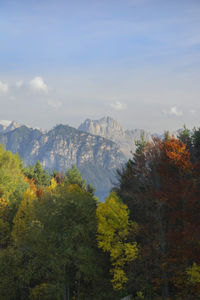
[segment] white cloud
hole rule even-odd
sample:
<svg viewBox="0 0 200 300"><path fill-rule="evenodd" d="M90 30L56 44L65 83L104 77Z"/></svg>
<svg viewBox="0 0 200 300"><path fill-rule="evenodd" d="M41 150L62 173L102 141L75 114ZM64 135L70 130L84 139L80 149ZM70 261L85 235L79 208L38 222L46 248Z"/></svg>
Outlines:
<svg viewBox="0 0 200 300"><path fill-rule="evenodd" d="M7 93L8 91L8 84L6 83L2 83L4 82L0 81L0 93Z"/></svg>
<svg viewBox="0 0 200 300"><path fill-rule="evenodd" d="M169 114L179 116L183 114L182 111L178 111L176 107L177 106L174 106L170 108Z"/></svg>
<svg viewBox="0 0 200 300"><path fill-rule="evenodd" d="M126 105L122 103L119 101L115 101L115 102L110 104L110 106L114 109L118 111L122 110L126 108Z"/></svg>
<svg viewBox="0 0 200 300"><path fill-rule="evenodd" d="M48 103L49 106L55 109L57 109L61 107L62 106L62 102L61 102L57 100L58 101L53 100L49 100Z"/></svg>
<svg viewBox="0 0 200 300"><path fill-rule="evenodd" d="M43 78L38 76L36 77L29 82L30 85L32 89L36 91L40 91L46 93L48 92L48 88L46 84L44 82Z"/></svg>
<svg viewBox="0 0 200 300"><path fill-rule="evenodd" d="M170 108L169 111L163 110L163 113L166 114L170 115L181 116L183 114L182 111L178 110L176 106L174 106Z"/></svg>
<svg viewBox="0 0 200 300"><path fill-rule="evenodd" d="M190 109L190 111L188 111L192 114L195 114L195 110L194 109Z"/></svg>

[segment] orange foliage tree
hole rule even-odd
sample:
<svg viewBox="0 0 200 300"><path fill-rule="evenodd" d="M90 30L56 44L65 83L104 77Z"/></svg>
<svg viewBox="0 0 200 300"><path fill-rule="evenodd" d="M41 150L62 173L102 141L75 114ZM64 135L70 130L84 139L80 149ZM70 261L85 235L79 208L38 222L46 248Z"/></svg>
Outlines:
<svg viewBox="0 0 200 300"><path fill-rule="evenodd" d="M125 169L119 175L120 185L118 189L118 193L130 209L131 217L137 222L140 227L140 233L138 237L141 247L141 262L140 267L143 268L142 277L141 281L143 285L144 293L148 299L189 299L198 299L199 289L198 284L192 285L188 280L186 269L195 262L199 264L200 245L198 241L200 226L200 207L198 181L198 172L191 161L189 152L184 143L177 139L173 138L168 138L162 141L159 139L154 139L153 143L146 145L144 150L134 156L133 160L129 161ZM145 288L145 280L147 286L151 285L153 290L150 296Z"/></svg>

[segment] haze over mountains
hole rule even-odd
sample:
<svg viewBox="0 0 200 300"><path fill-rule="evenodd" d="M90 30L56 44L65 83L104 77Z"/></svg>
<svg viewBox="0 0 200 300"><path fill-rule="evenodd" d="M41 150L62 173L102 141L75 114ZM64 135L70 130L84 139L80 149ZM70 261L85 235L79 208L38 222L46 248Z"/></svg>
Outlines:
<svg viewBox="0 0 200 300"><path fill-rule="evenodd" d="M46 132L41 129L35 129L25 125L20 124L14 121L0 121L0 143L4 144L6 148L14 153L18 152L25 164L34 164L38 159L43 166L50 171L54 169L63 173L74 164L80 170L87 182L96 186L98 196L102 199L107 195L111 187L116 173L116 169L121 167L131 156L131 151L135 152L135 141L140 139L143 130L139 129L129 130L124 129L118 122L110 117L104 117L98 120L92 120L88 119L80 125L78 129L65 125L58 125ZM145 133L146 139L151 140L151 134Z"/></svg>

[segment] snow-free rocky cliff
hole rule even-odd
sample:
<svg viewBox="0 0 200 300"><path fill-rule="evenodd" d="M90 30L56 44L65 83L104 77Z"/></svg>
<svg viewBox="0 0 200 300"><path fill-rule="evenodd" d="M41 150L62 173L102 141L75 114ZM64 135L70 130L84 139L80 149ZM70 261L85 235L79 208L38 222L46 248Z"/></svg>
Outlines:
<svg viewBox="0 0 200 300"><path fill-rule="evenodd" d="M0 143L4 144L6 148L14 153L18 152L26 164L34 164L38 159L43 166L49 170L53 169L64 172L74 164L76 165L81 172L88 183L91 183L97 187L97 194L102 200L108 193L115 179L115 175L116 169L126 162L126 158L115 143L100 136L93 135L76 129L66 125L59 125L46 133L36 129L21 126L9 131L4 129L0 133Z"/></svg>
<svg viewBox="0 0 200 300"><path fill-rule="evenodd" d="M117 144L122 152L123 152L127 159L131 157L132 156L131 152L134 152L136 148L135 143L135 141L140 140L141 136L144 131L144 130L140 129L128 130L123 128L119 123L119 122L110 117L103 117L102 119L96 120L87 119L80 125L78 129L88 133L98 135L111 140ZM145 132L145 136L148 141L152 139L150 133Z"/></svg>
<svg viewBox="0 0 200 300"><path fill-rule="evenodd" d="M14 153L18 152L26 164L34 164L38 159L46 169L50 170L54 169L59 171L64 172L74 164L78 167L86 181L96 186L97 190L97 195L102 199L107 195L114 182L116 182L116 169L121 167L132 155L131 152L135 152L135 141L140 140L143 130L139 129L129 130L123 128L117 121L110 117L104 117L98 120L92 120L88 119L80 125L78 129L65 125L59 125L49 131L45 131L40 129L35 129L18 123L14 121L0 120L0 143L4 144L7 150L11 150ZM151 135L145 132L145 136L147 140L151 140Z"/></svg>

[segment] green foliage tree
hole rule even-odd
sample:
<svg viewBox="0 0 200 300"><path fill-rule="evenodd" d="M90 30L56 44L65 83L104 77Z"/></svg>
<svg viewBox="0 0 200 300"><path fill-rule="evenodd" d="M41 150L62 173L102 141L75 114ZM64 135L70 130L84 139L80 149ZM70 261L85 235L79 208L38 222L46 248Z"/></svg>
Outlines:
<svg viewBox="0 0 200 300"><path fill-rule="evenodd" d="M86 187L86 181L84 180L83 179L81 174L78 169L77 169L75 165L71 165L73 166L68 170L67 170L65 175L65 179L68 184L76 184L81 188L85 189Z"/></svg>
<svg viewBox="0 0 200 300"><path fill-rule="evenodd" d="M191 152L192 160L199 165L198 166L199 168L200 160L200 128L194 128L191 136L192 144L192 148Z"/></svg>
<svg viewBox="0 0 200 300"><path fill-rule="evenodd" d="M12 246L12 241L11 234L13 226L13 220L16 214L19 207L25 191L28 187L28 183L25 180L22 168L22 162L17 154L13 154L9 151L5 151L4 147L0 145L0 299L4 300L11 299L19 299L17 293L17 287L19 283L20 279L20 274L18 271L18 269L20 258L17 251Z"/></svg>
<svg viewBox="0 0 200 300"><path fill-rule="evenodd" d="M39 163L38 159L35 165L29 165L29 166L24 168L24 173L29 179L33 179L37 187L40 188L46 186L48 186L50 182L50 176L46 170L44 170L40 162Z"/></svg>
<svg viewBox="0 0 200 300"><path fill-rule="evenodd" d="M98 249L96 239L97 223L96 214L97 200L94 196L95 189L90 185L86 184L78 170L74 167L66 172L66 177L56 174L51 180L38 161L35 165L23 169L21 161L18 157L0 147L0 300L17 300L46 299L50 300L77 299L98 299L119 299L119 295L113 291L111 283L111 276L109 272L110 263L108 257Z"/></svg>
<svg viewBox="0 0 200 300"><path fill-rule="evenodd" d="M138 154L144 151L145 148L147 144L147 141L145 136L145 132L143 131L141 134L140 139L135 141L136 149L136 153L138 153Z"/></svg>
<svg viewBox="0 0 200 300"><path fill-rule="evenodd" d="M189 129L187 128L185 124L184 123L183 130L182 129L178 136L178 139L184 143L185 145L190 146L191 146L192 141L191 140L191 133Z"/></svg>
<svg viewBox="0 0 200 300"><path fill-rule="evenodd" d="M1 144L0 149L0 209L1 225L5 226L7 222L12 227L12 221L15 214L17 210L23 194L26 189L27 189L28 185L24 180L24 176L22 170L22 164L20 159L17 154L13 154L9 151L5 151L4 147Z"/></svg>
<svg viewBox="0 0 200 300"><path fill-rule="evenodd" d="M99 251L96 244L96 232L97 228L96 215L96 199L86 190L75 183L57 184L54 180L51 186L47 187L38 198L34 192L30 190L26 192L16 215L12 235L14 246L21 255L21 265L17 271L25 276L20 283L25 289L18 288L16 292L23 300L24 290L26 290L25 299L68 299L68 295L73 299L112 299L113 293L109 280L104 279L109 276L105 272L107 266L105 263L105 259ZM103 285L105 291L100 291Z"/></svg>

